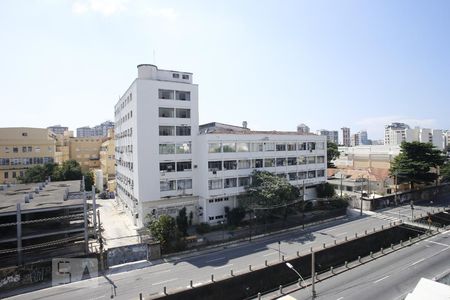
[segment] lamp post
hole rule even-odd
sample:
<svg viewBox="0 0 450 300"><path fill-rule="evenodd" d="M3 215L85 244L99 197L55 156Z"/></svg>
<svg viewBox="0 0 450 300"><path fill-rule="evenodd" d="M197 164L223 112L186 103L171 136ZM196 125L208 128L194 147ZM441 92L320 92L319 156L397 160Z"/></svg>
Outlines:
<svg viewBox="0 0 450 300"><path fill-rule="evenodd" d="M226 222L223 221L218 222L222 225L222 241L225 239L224 234L224 223Z"/></svg>
<svg viewBox="0 0 450 300"><path fill-rule="evenodd" d="M305 286L305 287L307 286L303 278L299 272L295 269L291 263L287 262L286 263L285 262L286 266L295 272L303 282L303 283Z"/></svg>

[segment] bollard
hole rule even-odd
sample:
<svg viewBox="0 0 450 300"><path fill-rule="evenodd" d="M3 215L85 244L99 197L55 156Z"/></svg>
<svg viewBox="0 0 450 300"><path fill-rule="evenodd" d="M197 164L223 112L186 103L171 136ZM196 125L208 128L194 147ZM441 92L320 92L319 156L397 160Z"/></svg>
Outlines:
<svg viewBox="0 0 450 300"><path fill-rule="evenodd" d="M373 228L373 232L376 232L376 230L377 229Z"/></svg>
<svg viewBox="0 0 450 300"><path fill-rule="evenodd" d="M298 250L296 254L297 256L297 257L301 256L299 255L299 251Z"/></svg>
<svg viewBox="0 0 450 300"><path fill-rule="evenodd" d="M334 274L333 266L331 266L330 269L331 274Z"/></svg>
<svg viewBox="0 0 450 300"><path fill-rule="evenodd" d="M281 286L280 284L279 289L280 294L284 293L282 291L282 284Z"/></svg>
<svg viewBox="0 0 450 300"><path fill-rule="evenodd" d="M384 251L383 253L383 249L382 247L380 251L383 255Z"/></svg>
<svg viewBox="0 0 450 300"><path fill-rule="evenodd" d="M370 257L373 258L373 252L371 250L370 255Z"/></svg>
<svg viewBox="0 0 450 300"><path fill-rule="evenodd" d="M367 235L367 230L365 230L365 235Z"/></svg>
<svg viewBox="0 0 450 300"><path fill-rule="evenodd" d="M265 261L265 265L267 268L268 264L267 260L265 260Z"/></svg>
<svg viewBox="0 0 450 300"><path fill-rule="evenodd" d="M142 300L143 299L142 294L143 293L139 293L139 299Z"/></svg>
<svg viewBox="0 0 450 300"><path fill-rule="evenodd" d="M361 258L362 257L358 256L358 262L361 263Z"/></svg>
<svg viewBox="0 0 450 300"><path fill-rule="evenodd" d="M384 229L384 225L382 225L381 227L382 231Z"/></svg>
<svg viewBox="0 0 450 300"><path fill-rule="evenodd" d="M230 276L235 276L233 274L233 270L231 268L230 272Z"/></svg>
<svg viewBox="0 0 450 300"><path fill-rule="evenodd" d="M214 276L215 275L211 274L211 282L214 282Z"/></svg>
<svg viewBox="0 0 450 300"><path fill-rule="evenodd" d="M249 265L249 271L252 271L251 265Z"/></svg>
<svg viewBox="0 0 450 300"><path fill-rule="evenodd" d="M164 295L167 295L167 290L165 285L163 288L163 291Z"/></svg>
<svg viewBox="0 0 450 300"><path fill-rule="evenodd" d="M301 280L299 277L298 282L298 286L301 287L302 287Z"/></svg>
<svg viewBox="0 0 450 300"><path fill-rule="evenodd" d="M403 242L404 241L400 240L400 245L403 246Z"/></svg>
<svg viewBox="0 0 450 300"><path fill-rule="evenodd" d="M310 252L312 253L313 252L313 248L311 246L310 248Z"/></svg>
<svg viewBox="0 0 450 300"><path fill-rule="evenodd" d="M348 263L349 262L345 261L345 268L348 268Z"/></svg>
<svg viewBox="0 0 450 300"><path fill-rule="evenodd" d="M326 248L326 244L324 242L323 244L323 248L325 249Z"/></svg>
<svg viewBox="0 0 450 300"><path fill-rule="evenodd" d="M262 299L261 298L261 294L262 293L258 292L258 300Z"/></svg>
<svg viewBox="0 0 450 300"><path fill-rule="evenodd" d="M389 226L392 227L392 222L391 223L390 221Z"/></svg>
<svg viewBox="0 0 450 300"><path fill-rule="evenodd" d="M284 259L285 261L284 255L282 255L282 262L284 262Z"/></svg>
<svg viewBox="0 0 450 300"><path fill-rule="evenodd" d="M346 235L345 237L345 241L347 241L348 240Z"/></svg>
<svg viewBox="0 0 450 300"><path fill-rule="evenodd" d="M334 245L337 245L337 240L334 240Z"/></svg>
<svg viewBox="0 0 450 300"><path fill-rule="evenodd" d="M411 237L409 237L409 244L411 244Z"/></svg>
<svg viewBox="0 0 450 300"><path fill-rule="evenodd" d="M394 245L392 243L391 245L391 249L393 250L394 249Z"/></svg>
<svg viewBox="0 0 450 300"><path fill-rule="evenodd" d="M358 236L356 232L355 234L355 238L359 237Z"/></svg>
<svg viewBox="0 0 450 300"><path fill-rule="evenodd" d="M190 287L193 288L193 280L190 280Z"/></svg>

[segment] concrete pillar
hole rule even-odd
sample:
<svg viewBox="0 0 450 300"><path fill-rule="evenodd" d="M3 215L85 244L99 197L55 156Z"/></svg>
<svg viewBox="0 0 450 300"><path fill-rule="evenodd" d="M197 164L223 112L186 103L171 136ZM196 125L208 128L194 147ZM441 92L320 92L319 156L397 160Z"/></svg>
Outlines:
<svg viewBox="0 0 450 300"><path fill-rule="evenodd" d="M85 254L88 254L89 252L89 243L88 245L89 240L88 233L88 224L87 207L87 203L86 194L87 193L83 192L83 205L84 223L84 231L85 249Z"/></svg>
<svg viewBox="0 0 450 300"><path fill-rule="evenodd" d="M94 233L96 237L97 235L97 223L96 206L96 199L95 190L95 186L92 186L92 192L91 190L92 195L92 199L93 213L93 221Z"/></svg>
<svg viewBox="0 0 450 300"><path fill-rule="evenodd" d="M16 223L17 235L17 261L18 265L22 265L23 261L22 252L22 232L21 213L21 204L19 203L17 203L16 208L16 217L17 225Z"/></svg>

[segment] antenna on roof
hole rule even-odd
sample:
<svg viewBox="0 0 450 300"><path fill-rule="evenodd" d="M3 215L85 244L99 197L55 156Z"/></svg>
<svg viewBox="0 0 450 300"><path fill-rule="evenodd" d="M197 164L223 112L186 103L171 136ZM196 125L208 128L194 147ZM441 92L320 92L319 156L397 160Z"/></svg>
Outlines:
<svg viewBox="0 0 450 300"><path fill-rule="evenodd" d="M156 62L156 52L154 48L153 51L153 64L156 65L157 65Z"/></svg>

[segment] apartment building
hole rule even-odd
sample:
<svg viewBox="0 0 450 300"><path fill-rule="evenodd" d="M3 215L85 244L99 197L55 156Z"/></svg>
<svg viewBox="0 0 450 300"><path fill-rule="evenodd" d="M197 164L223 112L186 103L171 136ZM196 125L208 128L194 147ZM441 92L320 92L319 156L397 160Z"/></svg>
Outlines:
<svg viewBox="0 0 450 300"><path fill-rule="evenodd" d="M69 139L69 158L75 160L80 163L82 171L88 171L94 169L101 169L100 156L100 151L102 144L108 138L104 137L74 138L73 137Z"/></svg>
<svg viewBox="0 0 450 300"><path fill-rule="evenodd" d="M405 130L405 141L410 142L417 141L425 143L430 143L434 145L437 149L442 150L446 148L446 141L444 132L441 130L416 127L414 128L410 128Z"/></svg>
<svg viewBox="0 0 450 300"><path fill-rule="evenodd" d="M385 125L385 129L384 142L385 145L399 145L404 141L406 140L406 135L405 131L410 128L407 124L403 123L394 122L389 125Z"/></svg>
<svg viewBox="0 0 450 300"><path fill-rule="evenodd" d="M338 131L331 131L323 129L319 130L315 133L318 135L326 136L327 137L327 141L330 142L337 144L338 144L339 140L339 136Z"/></svg>
<svg viewBox="0 0 450 300"><path fill-rule="evenodd" d="M109 128L110 129L114 129L114 122L110 121L107 121L102 123L91 128L91 127L87 126L81 127L76 129L77 135L77 137L107 137Z"/></svg>
<svg viewBox="0 0 450 300"><path fill-rule="evenodd" d="M174 216L184 207L194 215L194 222L217 222L224 218L224 206L232 208L237 205L236 197L249 183L249 175L255 169L267 170L288 178L295 184L303 184L311 186L325 181L326 157L326 137L294 132L285 133L252 131L248 128L216 123L205 124L199 127L198 120L198 86L193 83L192 73L164 70L160 70L155 65L138 65L138 76L115 106L115 148L117 197L132 217L136 225L141 226L147 222L146 215L155 216L166 214Z"/></svg>
<svg viewBox="0 0 450 300"><path fill-rule="evenodd" d="M346 127L342 127L344 128L341 128L342 134L342 145L348 147L352 146L351 145L351 139L350 132L350 128Z"/></svg>
<svg viewBox="0 0 450 300"><path fill-rule="evenodd" d="M53 163L55 155L55 141L51 136L48 129L42 128L35 128L20 127L16 128L0 128L0 183L16 183L19 176L23 176L26 169L33 166L48 163Z"/></svg>
<svg viewBox="0 0 450 300"><path fill-rule="evenodd" d="M111 138L103 142L100 148L100 164L103 177L105 182L115 179L115 142L113 138L114 134L114 130L110 129L110 133L109 135Z"/></svg>

